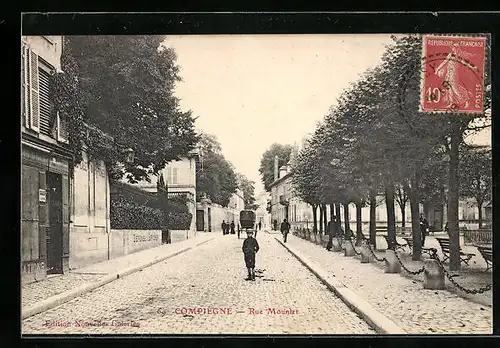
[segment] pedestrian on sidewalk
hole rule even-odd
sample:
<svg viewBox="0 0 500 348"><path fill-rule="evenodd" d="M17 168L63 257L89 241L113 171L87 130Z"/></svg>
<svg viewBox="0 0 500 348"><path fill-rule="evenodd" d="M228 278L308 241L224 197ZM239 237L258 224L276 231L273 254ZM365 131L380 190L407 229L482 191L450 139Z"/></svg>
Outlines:
<svg viewBox="0 0 500 348"><path fill-rule="evenodd" d="M260 231L262 226L260 220L258 226L259 231Z"/></svg>
<svg viewBox="0 0 500 348"><path fill-rule="evenodd" d="M337 237L338 231L338 225L337 218L336 216L332 216L330 221L328 223L329 240L327 244L326 248L329 252L332 249L333 245L333 238L336 237Z"/></svg>
<svg viewBox="0 0 500 348"><path fill-rule="evenodd" d="M233 220L230 225L230 232L231 234L235 234L235 224Z"/></svg>
<svg viewBox="0 0 500 348"><path fill-rule="evenodd" d="M429 224L427 219L421 213L420 218L420 220L419 225L420 223L421 237L422 242L421 246L424 247L425 243L425 239L427 234L428 234Z"/></svg>
<svg viewBox="0 0 500 348"><path fill-rule="evenodd" d="M224 236L226 233L226 225L225 220L223 220L221 226L223 234Z"/></svg>
<svg viewBox="0 0 500 348"><path fill-rule="evenodd" d="M282 223L280 229L284 239L283 239L285 244L287 240L287 236L290 230L290 225L287 220L286 218L285 218Z"/></svg>
<svg viewBox="0 0 500 348"><path fill-rule="evenodd" d="M247 230L247 237L243 243L242 250L244 254L244 258L245 262L248 272L248 276L245 280L251 280L255 281L255 258L256 254L259 250L259 245L257 241L253 236L253 230Z"/></svg>

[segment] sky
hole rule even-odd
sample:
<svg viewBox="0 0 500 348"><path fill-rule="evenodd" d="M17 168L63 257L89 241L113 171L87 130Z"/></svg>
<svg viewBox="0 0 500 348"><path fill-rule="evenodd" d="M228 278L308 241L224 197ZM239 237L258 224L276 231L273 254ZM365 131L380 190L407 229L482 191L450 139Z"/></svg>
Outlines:
<svg viewBox="0 0 500 348"><path fill-rule="evenodd" d="M255 182L256 194L264 190L258 171L262 155L273 143L290 144L300 144L304 136L314 131L317 122L322 120L341 93L365 71L378 65L387 45L392 42L390 35L329 35L319 35L194 35L168 36L163 44L175 49L181 77L183 81L177 84L175 92L183 110L191 110L197 119L195 125L198 130L215 135L221 144L225 158L235 166L236 170ZM486 142L487 136L479 139Z"/></svg>

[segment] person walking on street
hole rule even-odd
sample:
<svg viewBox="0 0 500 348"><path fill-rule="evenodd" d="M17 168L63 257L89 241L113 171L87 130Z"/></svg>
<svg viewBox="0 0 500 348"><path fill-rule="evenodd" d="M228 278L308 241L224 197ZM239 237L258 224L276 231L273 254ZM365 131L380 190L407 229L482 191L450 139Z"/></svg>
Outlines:
<svg viewBox="0 0 500 348"><path fill-rule="evenodd" d="M258 226L259 232L261 229L261 223L259 220Z"/></svg>
<svg viewBox="0 0 500 348"><path fill-rule="evenodd" d="M235 225L233 220L230 225L230 232L231 234L235 234Z"/></svg>
<svg viewBox="0 0 500 348"><path fill-rule="evenodd" d="M288 234L290 229L290 225L287 220L286 218L285 218L282 223L280 229L284 239L283 239L285 244L287 240L287 236Z"/></svg>
<svg viewBox="0 0 500 348"><path fill-rule="evenodd" d="M327 244L326 248L329 252L332 249L333 245L333 238L337 236L338 225L336 216L332 216L331 220L328 223L329 240Z"/></svg>
<svg viewBox="0 0 500 348"><path fill-rule="evenodd" d="M247 230L247 238L244 240L242 248L244 255L245 264L248 271L248 277L245 279L255 281L255 258L256 254L259 250L259 245L257 241L253 236L253 230Z"/></svg>
<svg viewBox="0 0 500 348"><path fill-rule="evenodd" d="M421 245L423 248L425 244L425 239L428 232L429 224L427 219L421 213L419 225L420 225L422 244Z"/></svg>
<svg viewBox="0 0 500 348"><path fill-rule="evenodd" d="M223 220L221 226L223 234L224 236L226 233L226 225L225 220Z"/></svg>

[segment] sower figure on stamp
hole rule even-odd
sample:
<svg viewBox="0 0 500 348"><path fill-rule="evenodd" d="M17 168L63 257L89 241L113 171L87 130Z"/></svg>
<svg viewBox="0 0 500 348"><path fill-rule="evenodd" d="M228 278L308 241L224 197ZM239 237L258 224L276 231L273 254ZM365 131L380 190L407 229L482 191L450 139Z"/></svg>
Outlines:
<svg viewBox="0 0 500 348"><path fill-rule="evenodd" d="M247 230L247 238L244 240L242 248L244 254L244 258L245 262L248 272L248 276L245 280L255 280L255 258L256 254L259 250L259 245L257 241L253 236L253 230Z"/></svg>
<svg viewBox="0 0 500 348"><path fill-rule="evenodd" d="M290 229L290 225L287 220L286 218L285 218L282 223L280 229L284 239L283 239L285 244L286 243L287 237L288 234Z"/></svg>

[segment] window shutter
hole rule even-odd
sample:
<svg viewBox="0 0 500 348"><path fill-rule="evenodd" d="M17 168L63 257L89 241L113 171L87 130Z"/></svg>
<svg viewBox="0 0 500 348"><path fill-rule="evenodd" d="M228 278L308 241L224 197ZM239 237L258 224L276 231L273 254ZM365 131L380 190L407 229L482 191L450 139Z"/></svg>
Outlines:
<svg viewBox="0 0 500 348"><path fill-rule="evenodd" d="M38 69L38 55L30 49L28 58L29 64L29 76L30 98L30 116L29 121L31 129L39 133L40 124L39 115L39 92Z"/></svg>
<svg viewBox="0 0 500 348"><path fill-rule="evenodd" d="M21 121L25 127L29 127L29 106L28 99L29 101L28 94L28 61L27 57L28 53L28 49L24 43L22 43L21 48L21 108Z"/></svg>
<svg viewBox="0 0 500 348"><path fill-rule="evenodd" d="M57 114L57 140L61 142L68 143L68 130L67 119L64 115L63 117L58 111Z"/></svg>

